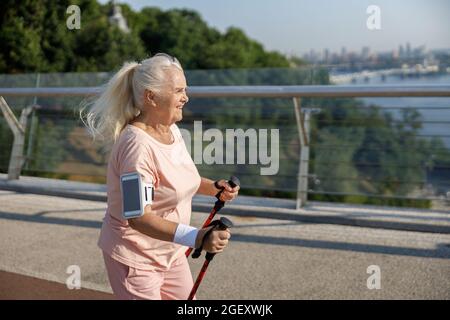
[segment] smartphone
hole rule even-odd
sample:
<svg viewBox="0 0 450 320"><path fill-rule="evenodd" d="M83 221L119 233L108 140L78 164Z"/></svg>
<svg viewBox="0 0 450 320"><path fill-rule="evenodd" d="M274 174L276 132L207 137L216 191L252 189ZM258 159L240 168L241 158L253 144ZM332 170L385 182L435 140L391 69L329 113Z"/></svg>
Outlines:
<svg viewBox="0 0 450 320"><path fill-rule="evenodd" d="M124 219L139 217L143 215L144 213L145 206L152 203L154 193L152 184L147 184L143 183L142 179L140 174L136 172L124 174L120 176L120 183L123 202L122 215Z"/></svg>

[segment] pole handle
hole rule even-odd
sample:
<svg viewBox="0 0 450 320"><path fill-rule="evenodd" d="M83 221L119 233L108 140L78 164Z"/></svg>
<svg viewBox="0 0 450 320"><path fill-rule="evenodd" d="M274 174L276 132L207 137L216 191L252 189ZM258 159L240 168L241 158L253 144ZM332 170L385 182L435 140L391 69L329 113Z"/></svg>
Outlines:
<svg viewBox="0 0 450 320"><path fill-rule="evenodd" d="M235 176L230 176L229 180L226 182L233 188L237 187L235 186L240 186L240 180ZM214 184L216 188L221 189L215 196L218 200L217 202L216 200L216 207L219 201L220 202L221 202L223 208L223 201L220 200L220 196L224 189L224 187L218 187L217 182L216 180Z"/></svg>
<svg viewBox="0 0 450 320"><path fill-rule="evenodd" d="M192 258L196 259L200 256L203 249L203 244L209 235L214 229L223 230L233 227L233 225L232 221L225 217L222 217L218 220L216 220L210 223L209 226L215 226L209 230L204 236L202 240L202 244L199 248L195 249L194 253L192 254ZM216 253L211 253L207 252L206 254L206 258L209 262L210 261L212 260L215 254Z"/></svg>

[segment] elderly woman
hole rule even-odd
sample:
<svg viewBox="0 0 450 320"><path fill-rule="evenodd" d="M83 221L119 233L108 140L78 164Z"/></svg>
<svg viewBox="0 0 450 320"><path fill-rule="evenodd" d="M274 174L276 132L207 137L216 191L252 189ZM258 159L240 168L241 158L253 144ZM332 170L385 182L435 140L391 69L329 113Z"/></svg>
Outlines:
<svg viewBox="0 0 450 320"><path fill-rule="evenodd" d="M236 198L239 187L232 188L225 180L213 181L200 176L188 152L176 123L182 119L183 107L188 101L186 80L181 66L177 59L166 54L158 54L139 63L126 63L111 79L98 99L93 102L86 115L86 124L94 138L100 137L106 147L112 147L107 170L107 209L98 243L103 252L104 260L110 283L115 296L120 299L187 299L193 284L192 277L185 253L187 247L200 247L203 243L203 249L212 253L222 252L227 245L230 234L229 230L213 230L208 233L210 228L197 229L190 226L192 198L196 193L213 196L223 189L220 200L227 201ZM122 196L120 186L120 175L137 171L144 183L152 183L155 188L153 204L145 206L143 215L125 220L122 214Z"/></svg>

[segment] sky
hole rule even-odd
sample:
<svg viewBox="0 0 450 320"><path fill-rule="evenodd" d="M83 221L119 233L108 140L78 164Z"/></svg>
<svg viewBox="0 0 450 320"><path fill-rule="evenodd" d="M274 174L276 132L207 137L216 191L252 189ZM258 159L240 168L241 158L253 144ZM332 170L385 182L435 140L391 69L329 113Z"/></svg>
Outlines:
<svg viewBox="0 0 450 320"><path fill-rule="evenodd" d="M196 10L210 26L222 31L231 26L239 27L251 38L263 44L266 50L275 50L290 55L301 55L312 50L321 51L326 48L333 52L340 52L342 47L346 47L347 51L360 51L363 46L369 46L372 51L390 51L409 42L414 47L425 45L427 49L450 48L450 0L306 0L143 0L121 0L137 11L146 6L158 7L164 10L175 8L186 8ZM369 5L377 5L380 9L380 30L368 30L366 23L370 15L366 11ZM102 4L109 1L101 0Z"/></svg>

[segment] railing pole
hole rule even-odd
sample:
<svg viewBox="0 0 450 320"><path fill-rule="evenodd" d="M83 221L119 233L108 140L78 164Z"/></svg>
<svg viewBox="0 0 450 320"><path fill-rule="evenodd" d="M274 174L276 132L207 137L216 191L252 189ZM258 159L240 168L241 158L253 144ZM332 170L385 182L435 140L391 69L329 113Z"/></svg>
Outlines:
<svg viewBox="0 0 450 320"><path fill-rule="evenodd" d="M25 161L25 169L29 169L29 165L33 148L34 138L36 131L38 123L38 119L36 115L36 112L33 108L31 119L31 124L28 136L27 151ZM35 109L39 109L39 106L35 105Z"/></svg>
<svg viewBox="0 0 450 320"><path fill-rule="evenodd" d="M23 152L24 146L25 134L27 118L29 114L33 109L33 105L22 110L20 118L20 121L17 120L14 114L6 102L3 97L0 96L0 107L8 124L10 128L13 131L14 139L8 169L8 180L14 180L19 179L21 171L22 166L24 162Z"/></svg>
<svg viewBox="0 0 450 320"><path fill-rule="evenodd" d="M27 150L24 165L25 169L29 169L29 165L34 141L34 135L36 130L37 122L36 112L35 109L39 109L41 107L37 105L37 101L38 97L36 96L35 95L33 102L34 109L32 111L31 120L31 124L30 129L28 135L28 139ZM36 82L36 88L39 88L40 84L40 73L37 73Z"/></svg>
<svg viewBox="0 0 450 320"><path fill-rule="evenodd" d="M293 99L295 112L298 131L299 135L300 145L300 152L299 159L298 176L296 209L298 210L305 205L307 201L308 185L309 156L309 136L310 126L309 124L310 116L309 112L304 112L301 109L301 99L297 97Z"/></svg>

